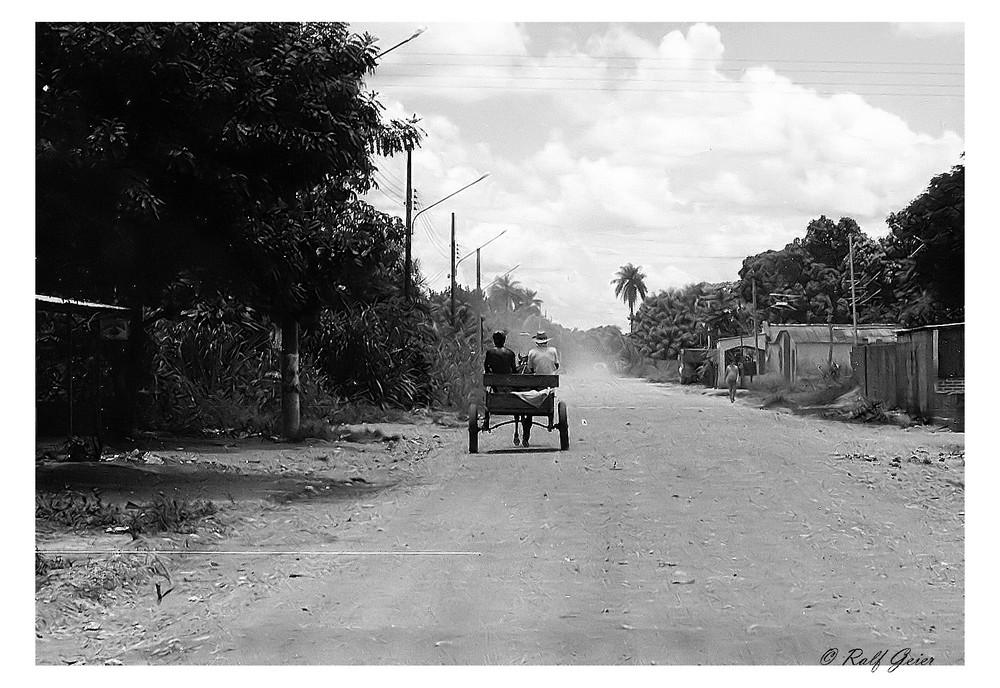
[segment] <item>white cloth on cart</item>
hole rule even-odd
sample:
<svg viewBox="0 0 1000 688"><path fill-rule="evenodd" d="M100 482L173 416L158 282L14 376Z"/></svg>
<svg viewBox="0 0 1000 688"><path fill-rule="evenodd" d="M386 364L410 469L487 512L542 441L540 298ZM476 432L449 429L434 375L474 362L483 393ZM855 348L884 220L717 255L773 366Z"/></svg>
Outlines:
<svg viewBox="0 0 1000 688"><path fill-rule="evenodd" d="M554 388L547 388L542 390L535 390L515 391L511 393L528 403L539 408L554 394Z"/></svg>

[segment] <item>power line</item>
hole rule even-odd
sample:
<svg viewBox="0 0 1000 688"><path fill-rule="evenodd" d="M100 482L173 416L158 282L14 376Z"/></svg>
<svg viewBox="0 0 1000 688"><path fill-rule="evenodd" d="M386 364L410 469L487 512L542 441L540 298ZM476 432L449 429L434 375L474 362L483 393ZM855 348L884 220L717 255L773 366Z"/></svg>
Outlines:
<svg viewBox="0 0 1000 688"><path fill-rule="evenodd" d="M400 203L401 201L395 197L391 196L384 190L380 187L377 187L378 191L395 204L396 203Z"/></svg>
<svg viewBox="0 0 1000 688"><path fill-rule="evenodd" d="M383 186L394 192L401 200L405 195L405 191L390 181L385 176L380 170L376 170L375 175L381 186Z"/></svg>
<svg viewBox="0 0 1000 688"><path fill-rule="evenodd" d="M428 236L437 247L444 257L448 257L450 249L449 243L445 241L440 237L440 233L437 227L429 217L422 215L419 219L423 224L426 232Z"/></svg>
<svg viewBox="0 0 1000 688"><path fill-rule="evenodd" d="M583 70L598 72L606 70L609 66L600 64L571 64L561 65L540 63L520 64L512 64L508 62L485 63L453 62L428 62L409 61L388 66L379 71L376 75L383 75L396 69L412 69L418 67L430 67L491 68L539 71L554 71ZM963 71L891 70L863 69L820 69L805 67L788 67L783 69L782 73L790 72L816 74L878 74L902 76L965 76L964 65L958 65ZM705 68L687 67L672 67L649 65L644 62L642 70L661 73L678 72L704 73ZM717 67L710 69L714 73L742 73L758 67L769 67L769 63L760 62L749 66Z"/></svg>
<svg viewBox="0 0 1000 688"><path fill-rule="evenodd" d="M550 93L556 91L576 91L607 92L610 96L620 92L697 94L770 95L828 96L856 92L852 90L827 92L815 91L806 85L799 90L780 90L754 91L747 89L695 89L587 87L579 86L569 87L549 86L535 87L513 84L497 86L470 84L382 83L380 87L391 88L418 89L424 91L431 89L464 89L537 92ZM900 92L860 92L856 95L869 96L935 98L954 98L963 96L963 94Z"/></svg>
<svg viewBox="0 0 1000 688"><path fill-rule="evenodd" d="M447 258L449 257L450 246L441 238L435 225L424 215L417 219L421 221L426 234L441 256Z"/></svg>
<svg viewBox="0 0 1000 688"><path fill-rule="evenodd" d="M522 76L485 74L481 75L459 74L387 74L385 78L430 79L467 79L501 81L515 80L519 82L532 81L577 82L612 81L616 83L656 83L679 84L705 84L705 79L690 79L614 76L595 75L578 77L572 76ZM867 86L890 87L942 87L953 88L964 87L964 83L956 84L939 83L895 82L861 82L841 81L821 82L809 81L807 86ZM731 81L721 85L745 85L741 82Z"/></svg>
<svg viewBox="0 0 1000 688"><path fill-rule="evenodd" d="M438 254L445 258L449 257L448 250L440 238L438 238L430 225L426 217L422 216L418 218L418 220L424 233L429 240L432 246Z"/></svg>
<svg viewBox="0 0 1000 688"><path fill-rule="evenodd" d="M386 170L380 169L376 169L376 176L380 177L383 182L401 196L406 195L403 190L405 186L405 182L400 181L396 176L388 174Z"/></svg>
<svg viewBox="0 0 1000 688"><path fill-rule="evenodd" d="M461 58L464 64L473 59L492 58L507 58L547 60L565 60L596 59L612 61L634 61L638 60L658 62L677 61L679 58L643 56L599 55L554 55L536 56L506 53L475 53L429 52L414 51L411 55L415 57L440 56ZM793 64L797 63L808 64L835 64L923 66L956 67L964 67L963 63L867 60L841 60L770 59L754 58L682 58L686 62L725 63L760 63Z"/></svg>
<svg viewBox="0 0 1000 688"><path fill-rule="evenodd" d="M436 282L440 279L445 276L446 269L442 269L435 273L434 276L426 278L425 279L426 284L429 286Z"/></svg>

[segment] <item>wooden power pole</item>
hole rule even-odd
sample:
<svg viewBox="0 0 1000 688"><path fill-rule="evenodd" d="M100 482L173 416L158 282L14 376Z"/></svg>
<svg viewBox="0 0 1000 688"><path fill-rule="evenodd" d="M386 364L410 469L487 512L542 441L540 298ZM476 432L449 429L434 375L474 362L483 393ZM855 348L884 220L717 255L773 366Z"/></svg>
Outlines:
<svg viewBox="0 0 1000 688"><path fill-rule="evenodd" d="M850 268L851 290L852 317L853 327L853 337L855 347L858 343L858 328L857 321L856 298L855 283L854 266L853 237L849 235L849 252Z"/></svg>
<svg viewBox="0 0 1000 688"><path fill-rule="evenodd" d="M451 322L454 327L455 320L455 302L456 280L456 244L455 221L455 213L451 213L451 264L450 268L451 272L450 289L450 306Z"/></svg>
<svg viewBox="0 0 1000 688"><path fill-rule="evenodd" d="M483 347L483 318L482 311L484 302L481 287L481 262L480 249L476 248L476 287L479 298L479 336L478 353L481 354Z"/></svg>
<svg viewBox="0 0 1000 688"><path fill-rule="evenodd" d="M758 332L757 303L756 274L754 273L751 278L752 280L752 299L754 338L754 375L760 371L758 369L760 361L758 342Z"/></svg>
<svg viewBox="0 0 1000 688"><path fill-rule="evenodd" d="M406 198L405 202L406 224L405 249L403 293L405 299L409 300L411 289L410 278L412 265L411 256L412 224L412 208L413 204L412 183L412 152L410 148L407 148L406 177Z"/></svg>

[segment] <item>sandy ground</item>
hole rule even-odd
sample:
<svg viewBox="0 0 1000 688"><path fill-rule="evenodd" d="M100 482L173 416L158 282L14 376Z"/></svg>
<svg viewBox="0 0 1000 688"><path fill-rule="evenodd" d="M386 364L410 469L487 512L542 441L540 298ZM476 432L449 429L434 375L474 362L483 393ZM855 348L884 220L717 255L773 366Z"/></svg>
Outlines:
<svg viewBox="0 0 1000 688"><path fill-rule="evenodd" d="M137 499L159 491L215 500L222 510L194 535L134 539L98 531L71 534L37 525L39 549L158 550L153 562L157 574L96 601L67 599L61 582L76 568L108 554L75 555L76 567L54 570L36 593L36 661L40 664L796 664L875 660L888 667L893 655L941 664L964 664L964 435L947 432L849 424L768 411L690 389L618 378L564 379L559 395L569 406L571 449L559 452L557 434L535 428L530 449L512 447L509 426L481 436L479 455L468 455L466 429L427 424L385 428L404 437L389 443L316 442L293 446L260 441L201 443L166 441L151 447L166 463L155 466L111 466L51 465L38 468L38 490L96 487L113 500ZM172 592L158 600L153 584L169 585L158 566L167 571Z"/></svg>

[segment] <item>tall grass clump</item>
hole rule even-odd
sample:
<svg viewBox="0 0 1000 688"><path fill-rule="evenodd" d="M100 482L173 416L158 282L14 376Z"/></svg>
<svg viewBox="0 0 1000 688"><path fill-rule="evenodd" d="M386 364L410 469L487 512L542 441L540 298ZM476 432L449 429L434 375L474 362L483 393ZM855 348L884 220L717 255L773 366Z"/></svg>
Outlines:
<svg viewBox="0 0 1000 688"><path fill-rule="evenodd" d="M196 431L208 428L264 431L280 409L274 372L278 369L279 356L274 347L271 323L254 310L227 299L221 299L214 303L201 303L181 313L177 320L158 320L152 328L154 382L152 412L154 424L176 431Z"/></svg>

